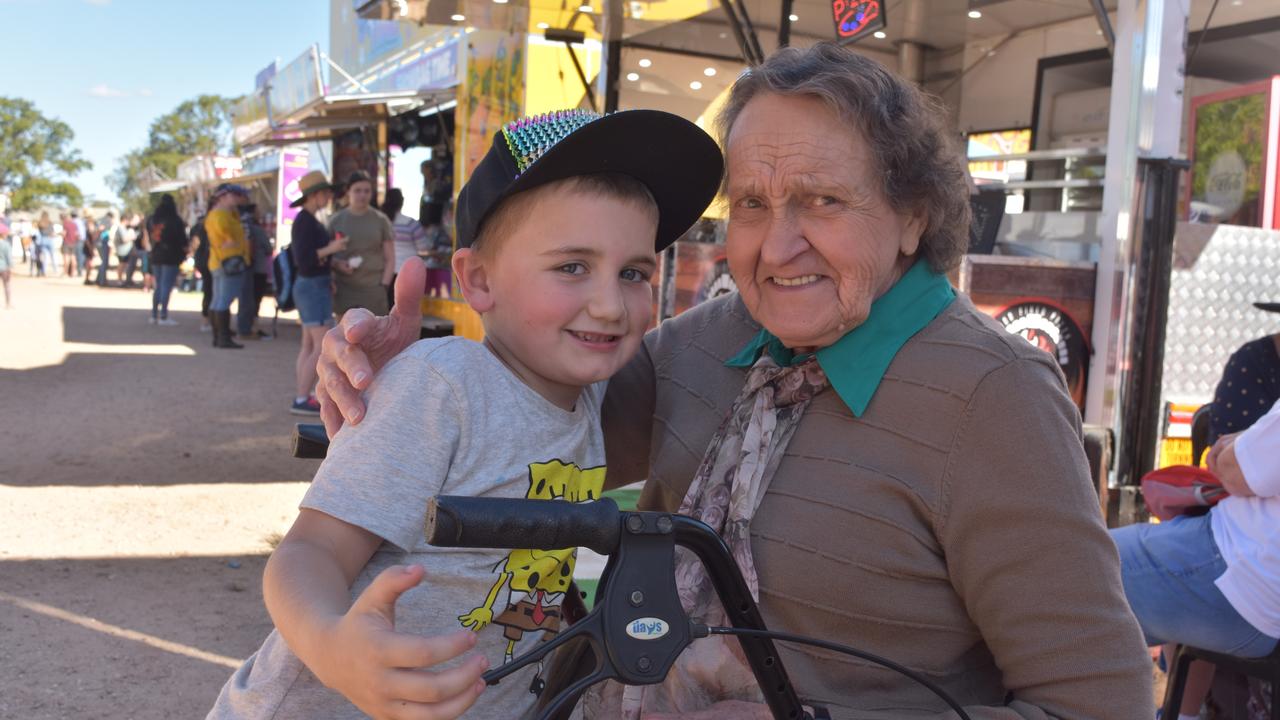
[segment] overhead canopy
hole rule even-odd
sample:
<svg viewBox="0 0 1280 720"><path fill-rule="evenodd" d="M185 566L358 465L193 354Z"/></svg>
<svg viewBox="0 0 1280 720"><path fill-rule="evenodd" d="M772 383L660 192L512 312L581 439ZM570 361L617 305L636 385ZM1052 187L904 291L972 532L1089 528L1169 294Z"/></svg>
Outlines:
<svg viewBox="0 0 1280 720"><path fill-rule="evenodd" d="M383 121L389 117L427 105L438 105L454 99L455 87L460 81L462 32L443 30L426 37L353 76L314 46L293 61L264 78L259 92L243 101L236 114L236 139L243 145L282 145L330 139L346 131ZM322 69L326 64L331 72L328 84L324 82Z"/></svg>

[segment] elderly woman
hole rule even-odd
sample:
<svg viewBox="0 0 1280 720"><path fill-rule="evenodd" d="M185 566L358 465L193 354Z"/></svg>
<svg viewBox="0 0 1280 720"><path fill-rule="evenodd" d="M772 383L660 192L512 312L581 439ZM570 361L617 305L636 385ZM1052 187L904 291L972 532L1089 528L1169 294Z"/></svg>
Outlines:
<svg viewBox="0 0 1280 720"><path fill-rule="evenodd" d="M717 524L757 595L769 627L860 647L916 669L944 688L976 718L1138 718L1151 716L1150 663L1122 592L1116 552L1099 516L1080 440L1080 420L1053 359L1005 332L952 289L944 275L963 254L969 219L962 161L947 138L944 109L873 61L828 43L807 50L785 49L738 79L718 121L727 160L728 261L740 292L709 301L651 330L637 359L610 381L604 418L611 486L646 479L641 506L721 519ZM801 699L839 719L947 716L943 702L911 681L880 667L823 650L787 646L780 651ZM371 373L417 334L412 318L353 314L327 335L320 367L327 424L359 420L363 408L348 379L364 388ZM701 691L682 695L654 687L629 697L625 712L646 717L749 718L770 716L714 649L681 663L684 684ZM706 580L696 572L686 576L696 590Z"/></svg>

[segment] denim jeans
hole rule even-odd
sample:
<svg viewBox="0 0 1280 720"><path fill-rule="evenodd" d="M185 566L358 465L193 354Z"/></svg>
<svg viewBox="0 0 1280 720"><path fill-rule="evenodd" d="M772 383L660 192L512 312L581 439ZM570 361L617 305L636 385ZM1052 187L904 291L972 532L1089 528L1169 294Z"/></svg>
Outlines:
<svg viewBox="0 0 1280 720"><path fill-rule="evenodd" d="M210 307L211 311L229 311L232 301L240 296L245 279L251 276L247 271L236 274L227 274L221 268L213 270L213 297Z"/></svg>
<svg viewBox="0 0 1280 720"><path fill-rule="evenodd" d="M108 268L111 255L111 246L109 241L100 241L98 245L98 257L100 261L96 282L101 286L105 286L107 282Z"/></svg>
<svg viewBox="0 0 1280 720"><path fill-rule="evenodd" d="M1166 523L1130 525L1111 531L1120 553L1122 580L1127 599L1140 624L1149 646L1174 642L1241 657L1259 657L1267 655L1276 647L1277 639L1267 636L1244 620L1214 583L1228 568L1212 536L1211 514L1198 517L1181 517Z"/></svg>
<svg viewBox="0 0 1280 720"><path fill-rule="evenodd" d="M155 286L153 294L152 317L168 318L168 307L171 294L178 277L179 269L178 265L155 265L153 268L155 276Z"/></svg>

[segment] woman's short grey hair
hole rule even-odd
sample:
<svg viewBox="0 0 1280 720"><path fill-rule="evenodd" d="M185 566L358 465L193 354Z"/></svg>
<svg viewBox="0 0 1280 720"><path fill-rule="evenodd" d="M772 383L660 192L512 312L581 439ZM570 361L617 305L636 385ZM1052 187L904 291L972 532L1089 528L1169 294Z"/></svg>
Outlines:
<svg viewBox="0 0 1280 720"><path fill-rule="evenodd" d="M970 218L966 173L961 156L946 126L947 111L941 102L894 74L878 62L833 43L824 42L807 49L785 48L772 54L762 65L750 69L737 80L715 123L724 147L734 124L748 102L761 93L811 96L823 100L843 119L860 131L873 155L882 184L882 192L893 209L900 214L921 213L926 220L919 251L935 271L944 272L956 266L967 249Z"/></svg>

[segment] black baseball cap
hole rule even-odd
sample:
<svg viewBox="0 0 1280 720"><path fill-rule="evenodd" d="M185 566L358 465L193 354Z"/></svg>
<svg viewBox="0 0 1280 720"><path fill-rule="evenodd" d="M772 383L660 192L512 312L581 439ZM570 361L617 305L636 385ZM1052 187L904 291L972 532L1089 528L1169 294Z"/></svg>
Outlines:
<svg viewBox="0 0 1280 720"><path fill-rule="evenodd" d="M658 252L673 243L700 218L717 193L723 170L723 157L714 140L696 125L676 115L656 110L628 110L605 115L579 110L565 110L514 121L495 133L491 148L481 160L458 195L455 217L458 247L472 246L489 214L507 197L552 182L582 175L616 173L633 177L647 187L658 205L659 219L655 247Z"/></svg>

